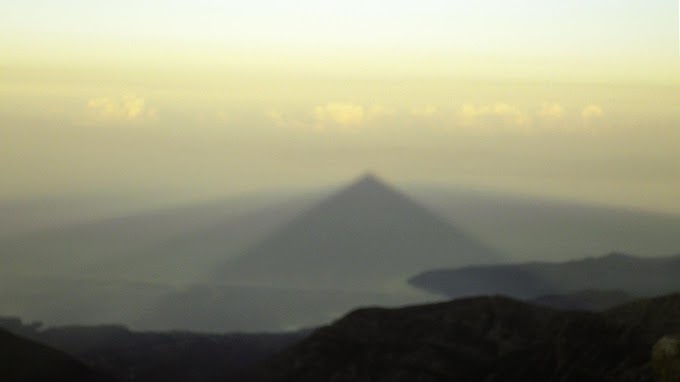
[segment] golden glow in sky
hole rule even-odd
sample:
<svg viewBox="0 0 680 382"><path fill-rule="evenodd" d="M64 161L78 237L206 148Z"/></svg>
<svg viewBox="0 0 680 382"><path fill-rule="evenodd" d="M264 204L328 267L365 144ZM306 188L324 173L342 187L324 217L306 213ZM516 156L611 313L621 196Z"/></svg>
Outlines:
<svg viewBox="0 0 680 382"><path fill-rule="evenodd" d="M416 182L492 188L669 211L680 212L680 76L678 50L678 5L676 1L606 0L355 1L211 1L8 1L0 4L0 175L4 181L0 198L111 191L161 190L178 194L189 191L198 195L234 194L258 190L340 183L370 168L394 182Z"/></svg>

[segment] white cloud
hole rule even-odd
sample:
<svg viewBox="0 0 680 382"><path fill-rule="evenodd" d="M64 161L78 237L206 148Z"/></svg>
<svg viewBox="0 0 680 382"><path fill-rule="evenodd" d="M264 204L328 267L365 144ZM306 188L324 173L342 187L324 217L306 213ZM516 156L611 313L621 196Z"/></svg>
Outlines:
<svg viewBox="0 0 680 382"><path fill-rule="evenodd" d="M297 117L292 117L279 111L270 111L267 115L268 119L277 127L281 127L311 129L321 130L325 129L338 128L350 130L365 127L377 119L387 117L395 114L395 110L391 108L381 105L363 106L365 105L350 103L332 102L325 105L315 106L307 116Z"/></svg>
<svg viewBox="0 0 680 382"><path fill-rule="evenodd" d="M431 105L423 105L421 106L413 107L411 110L411 115L417 117L431 117L437 114L439 109L435 106Z"/></svg>
<svg viewBox="0 0 680 382"><path fill-rule="evenodd" d="M397 112L394 108L378 104L375 104L368 108L367 117L368 120L379 118L391 116Z"/></svg>
<svg viewBox="0 0 680 382"><path fill-rule="evenodd" d="M281 128L311 128L314 126L311 124L307 124L300 121L292 119L280 112L276 110L272 110L267 113L268 118L276 127Z"/></svg>
<svg viewBox="0 0 680 382"><path fill-rule="evenodd" d="M605 114L604 113L603 109L598 105L591 104L582 109L581 115L583 118L587 120L601 117Z"/></svg>
<svg viewBox="0 0 680 382"><path fill-rule="evenodd" d="M529 119L526 114L516 107L509 104L500 102L492 105L463 104L459 110L458 116L462 124L468 126L494 124L500 123L506 125L523 127L529 125Z"/></svg>
<svg viewBox="0 0 680 382"><path fill-rule="evenodd" d="M231 117L229 113L222 111L218 111L216 114L217 120L222 123L226 123L231 122Z"/></svg>
<svg viewBox="0 0 680 382"><path fill-rule="evenodd" d="M157 109L149 106L144 98L139 97L135 95L126 95L121 97L103 97L90 99L87 104L88 109L101 119L112 120L138 121L143 120L154 120L158 118L158 114Z"/></svg>
<svg viewBox="0 0 680 382"><path fill-rule="evenodd" d="M563 106L558 103L549 103L547 102L542 104L541 108L538 112L537 115L544 118L551 118L555 119L562 118L565 113Z"/></svg>
<svg viewBox="0 0 680 382"><path fill-rule="evenodd" d="M317 122L325 126L329 124L333 124L341 126L356 126L362 124L366 117L366 113L365 108L361 105L346 103L329 103L324 106L317 106L314 110L314 117Z"/></svg>

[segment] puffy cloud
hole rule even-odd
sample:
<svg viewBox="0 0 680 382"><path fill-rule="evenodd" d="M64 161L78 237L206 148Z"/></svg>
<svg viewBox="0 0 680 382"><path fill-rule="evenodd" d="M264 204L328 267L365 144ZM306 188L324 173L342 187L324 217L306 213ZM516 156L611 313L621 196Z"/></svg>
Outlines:
<svg viewBox="0 0 680 382"><path fill-rule="evenodd" d="M311 129L321 130L331 128L355 129L367 126L369 122L385 117L393 115L396 111L394 109L380 105L372 105L368 107L360 104L332 102L314 107L310 113L300 118L295 118L278 111L270 111L267 115L268 119L277 127L281 127Z"/></svg>
<svg viewBox="0 0 680 382"><path fill-rule="evenodd" d="M317 106L314 110L314 116L317 122L325 126L330 123L342 126L356 126L362 124L366 117L366 112L364 106L348 103L329 103L324 106Z"/></svg>
<svg viewBox="0 0 680 382"><path fill-rule="evenodd" d="M119 120L136 121L148 119L157 119L158 114L156 109L148 105L145 99L134 95L126 95L118 98L110 97L105 97L95 98L88 101L87 107L99 117L104 119Z"/></svg>
<svg viewBox="0 0 680 382"><path fill-rule="evenodd" d="M555 119L563 117L565 112L564 108L560 104L556 103L549 103L547 102L542 104L541 108L538 112L537 115L544 118L555 118Z"/></svg>
<svg viewBox="0 0 680 382"><path fill-rule="evenodd" d="M306 123L299 120L292 119L280 112L275 110L273 110L267 113L268 118L276 127L283 128L314 128L315 126L311 123Z"/></svg>
<svg viewBox="0 0 680 382"><path fill-rule="evenodd" d="M463 104L459 110L458 115L462 124L470 126L482 123L501 123L507 125L519 126L522 127L528 125L529 119L526 114L516 107L505 103L497 103L492 105L485 105Z"/></svg>
<svg viewBox="0 0 680 382"><path fill-rule="evenodd" d="M431 117L438 113L438 109L436 106L430 105L423 105L425 106L421 106L413 107L411 110L411 115L418 117Z"/></svg>
<svg viewBox="0 0 680 382"><path fill-rule="evenodd" d="M371 106L368 110L367 117L368 119L372 119L390 116L394 115L397 111L393 108L382 105L375 104Z"/></svg>
<svg viewBox="0 0 680 382"><path fill-rule="evenodd" d="M604 115L604 111L603 110L599 105L594 105L592 104L587 106L582 110L581 115L584 119L590 119L602 117Z"/></svg>
<svg viewBox="0 0 680 382"><path fill-rule="evenodd" d="M285 127L286 120L282 114L278 111L274 110L270 110L272 111L267 112L267 118L277 127Z"/></svg>
<svg viewBox="0 0 680 382"><path fill-rule="evenodd" d="M231 116L227 113L223 111L218 111L216 114L217 119L219 122L226 123L231 122Z"/></svg>

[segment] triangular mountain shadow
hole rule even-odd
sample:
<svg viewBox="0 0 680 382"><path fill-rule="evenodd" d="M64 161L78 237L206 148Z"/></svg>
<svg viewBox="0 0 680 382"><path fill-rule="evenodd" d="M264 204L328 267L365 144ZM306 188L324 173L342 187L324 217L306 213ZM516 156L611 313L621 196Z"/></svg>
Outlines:
<svg viewBox="0 0 680 382"><path fill-rule="evenodd" d="M419 271L436 267L500 262L500 256L411 199L369 173L352 184L329 197L296 218L271 236L238 257L226 263L219 276L223 282L257 285L322 288L372 289L405 284L408 278Z"/></svg>

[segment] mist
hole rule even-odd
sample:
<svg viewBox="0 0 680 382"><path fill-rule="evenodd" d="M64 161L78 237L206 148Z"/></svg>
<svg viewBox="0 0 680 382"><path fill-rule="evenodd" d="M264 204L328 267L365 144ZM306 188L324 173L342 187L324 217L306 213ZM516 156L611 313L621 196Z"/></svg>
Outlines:
<svg viewBox="0 0 680 382"><path fill-rule="evenodd" d="M9 356L0 366L1 381L205 382L378 381L644 381L680 377L680 219L680 70L678 66L677 5L674 1L586 1L432 0L387 2L343 1L68 1L5 0L0 7L2 46L0 101L0 352Z"/></svg>

